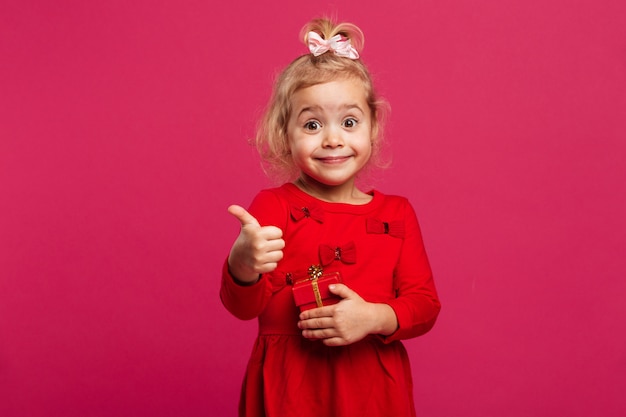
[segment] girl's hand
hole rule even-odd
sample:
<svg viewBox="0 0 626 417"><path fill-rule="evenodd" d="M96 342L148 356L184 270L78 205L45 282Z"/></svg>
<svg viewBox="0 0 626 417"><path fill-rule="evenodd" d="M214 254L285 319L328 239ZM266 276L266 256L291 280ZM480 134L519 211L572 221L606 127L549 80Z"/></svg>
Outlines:
<svg viewBox="0 0 626 417"><path fill-rule="evenodd" d="M255 283L261 274L273 271L283 256L282 250L285 245L280 228L273 226L261 227L257 219L241 207L234 204L227 208L229 213L239 220L241 224L241 232L232 247L228 259L228 263L231 274L242 283Z"/></svg>
<svg viewBox="0 0 626 417"><path fill-rule="evenodd" d="M321 339L324 344L330 346L336 346L347 345L358 341L370 334L390 335L397 329L398 323L395 313L389 305L380 303L369 303L362 299L359 295L344 284L336 284L329 287L332 293L344 298L337 304L308 310L301 313L298 325L304 337L310 339Z"/></svg>

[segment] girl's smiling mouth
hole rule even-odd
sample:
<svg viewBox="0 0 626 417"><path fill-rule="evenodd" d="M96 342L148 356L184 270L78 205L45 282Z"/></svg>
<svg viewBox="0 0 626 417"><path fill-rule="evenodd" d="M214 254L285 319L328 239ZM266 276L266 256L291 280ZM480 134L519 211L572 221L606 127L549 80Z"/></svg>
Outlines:
<svg viewBox="0 0 626 417"><path fill-rule="evenodd" d="M332 164L336 164L341 163L351 158L351 156L329 156L325 157L320 157L314 158L317 160L324 163Z"/></svg>

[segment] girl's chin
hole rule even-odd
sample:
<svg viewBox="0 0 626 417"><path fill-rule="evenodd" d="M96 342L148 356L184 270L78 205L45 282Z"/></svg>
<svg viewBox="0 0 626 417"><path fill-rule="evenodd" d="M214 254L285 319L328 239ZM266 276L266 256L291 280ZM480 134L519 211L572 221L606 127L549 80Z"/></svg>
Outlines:
<svg viewBox="0 0 626 417"><path fill-rule="evenodd" d="M335 188L344 186L352 182L353 178L339 178L315 177L307 176L305 181L309 184L313 186L317 186L325 188Z"/></svg>

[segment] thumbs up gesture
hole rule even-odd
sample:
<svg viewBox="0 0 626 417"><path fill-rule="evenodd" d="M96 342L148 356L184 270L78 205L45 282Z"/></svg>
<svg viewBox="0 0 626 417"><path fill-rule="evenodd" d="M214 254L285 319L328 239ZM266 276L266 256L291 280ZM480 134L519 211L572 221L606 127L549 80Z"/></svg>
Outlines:
<svg viewBox="0 0 626 417"><path fill-rule="evenodd" d="M232 275L240 281L246 283L253 283L258 279L260 274L273 271L283 256L282 250L285 245L280 228L273 226L261 226L255 217L248 213L244 208L237 205L231 205L228 209L229 213L241 223L241 231L231 249L228 259L229 268Z"/></svg>

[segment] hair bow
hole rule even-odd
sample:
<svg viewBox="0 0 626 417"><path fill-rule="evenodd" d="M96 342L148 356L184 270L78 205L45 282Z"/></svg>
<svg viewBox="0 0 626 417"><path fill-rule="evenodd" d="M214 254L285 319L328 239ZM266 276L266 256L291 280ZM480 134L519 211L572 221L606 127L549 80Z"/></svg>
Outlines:
<svg viewBox="0 0 626 417"><path fill-rule="evenodd" d="M329 265L335 260L339 260L346 264L354 264L356 261L356 250L354 242L350 242L341 247L335 247L328 245L322 243L319 247L319 251L320 261L323 266Z"/></svg>
<svg viewBox="0 0 626 417"><path fill-rule="evenodd" d="M384 222L374 218L368 218L366 221L366 229L367 233L376 234L387 234L394 237L400 238L404 238L405 234L405 230L403 222L399 220L388 222Z"/></svg>
<svg viewBox="0 0 626 417"><path fill-rule="evenodd" d="M314 205L301 207L292 204L290 211L291 216L294 221L298 221L306 217L309 218L309 217L320 223L323 223L324 217L324 211L319 207Z"/></svg>
<svg viewBox="0 0 626 417"><path fill-rule="evenodd" d="M330 50L332 50L336 55L352 59L359 59L359 54L355 48L351 46L351 43L349 39L344 39L339 33L328 40L323 39L318 33L311 31L308 35L308 46L311 52L314 56L318 56Z"/></svg>

